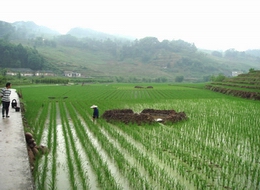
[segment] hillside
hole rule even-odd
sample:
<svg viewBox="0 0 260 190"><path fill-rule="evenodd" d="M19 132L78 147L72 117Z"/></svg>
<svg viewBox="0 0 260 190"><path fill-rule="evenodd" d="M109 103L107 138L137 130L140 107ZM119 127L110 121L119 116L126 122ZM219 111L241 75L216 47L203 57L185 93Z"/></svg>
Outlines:
<svg viewBox="0 0 260 190"><path fill-rule="evenodd" d="M236 77L230 78L228 78L221 82L214 82L208 85L206 85L206 88L214 91L226 94L254 100L260 100L260 70L251 70L250 72L245 74L241 74Z"/></svg>
<svg viewBox="0 0 260 190"><path fill-rule="evenodd" d="M61 35L52 30L42 26L38 26L31 22L26 22L6 23L0 22L0 38L8 39L9 42L31 47L35 49L45 60L47 68L55 68L55 72L60 76L65 71L72 71L79 72L85 77L115 77L120 81L126 81L130 78L137 81L143 80L148 81L152 79L165 80L173 81L178 76L183 76L186 81L207 81L210 75L224 74L226 76L231 76L232 71L246 72L251 68L260 69L260 57L231 49L224 52L208 51L208 54L204 51L198 50L195 44L191 44L182 40L165 40L161 42L155 37L148 37L137 40L125 37L112 36L112 35L94 31L90 29L75 28L70 30L67 35Z"/></svg>

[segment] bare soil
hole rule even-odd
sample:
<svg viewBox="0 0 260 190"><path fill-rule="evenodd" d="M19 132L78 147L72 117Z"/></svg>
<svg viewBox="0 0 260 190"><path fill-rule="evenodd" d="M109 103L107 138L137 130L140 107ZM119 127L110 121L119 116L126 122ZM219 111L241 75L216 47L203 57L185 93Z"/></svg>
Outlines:
<svg viewBox="0 0 260 190"><path fill-rule="evenodd" d="M129 109L116 109L112 110L106 110L102 116L106 121L111 122L122 122L126 124L133 123L140 125L143 124L150 124L158 122L167 123L171 123L180 122L178 121L186 120L187 118L186 114L183 112L177 112L174 110L161 110L149 109L145 109L140 113L134 113L133 110Z"/></svg>
<svg viewBox="0 0 260 190"><path fill-rule="evenodd" d="M239 90L235 90L227 88L219 87L210 85L206 85L206 88L216 92L219 92L224 94L231 95L238 97L244 98L247 99L260 100L260 93L258 92L252 92Z"/></svg>

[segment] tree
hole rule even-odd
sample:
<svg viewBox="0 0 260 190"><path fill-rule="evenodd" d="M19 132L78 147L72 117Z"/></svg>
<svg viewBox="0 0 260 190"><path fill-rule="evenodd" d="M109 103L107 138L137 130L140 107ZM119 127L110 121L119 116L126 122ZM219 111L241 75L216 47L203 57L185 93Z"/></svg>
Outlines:
<svg viewBox="0 0 260 190"><path fill-rule="evenodd" d="M3 69L2 72L1 72L4 77L7 75L7 69Z"/></svg>
<svg viewBox="0 0 260 190"><path fill-rule="evenodd" d="M250 68L249 71L250 72L256 71L255 70L254 68Z"/></svg>
<svg viewBox="0 0 260 190"><path fill-rule="evenodd" d="M210 54L217 57L222 57L222 53L218 51L214 51Z"/></svg>
<svg viewBox="0 0 260 190"><path fill-rule="evenodd" d="M21 74L22 73L18 72L17 77L19 79L21 79Z"/></svg>
<svg viewBox="0 0 260 190"><path fill-rule="evenodd" d="M212 76L211 79L212 81L217 82L222 82L226 77L222 74L217 75L219 76Z"/></svg>
<svg viewBox="0 0 260 190"><path fill-rule="evenodd" d="M207 76L203 76L203 81L206 82L210 81L211 80L211 76L209 75Z"/></svg>
<svg viewBox="0 0 260 190"><path fill-rule="evenodd" d="M236 58L239 54L239 52L234 49L229 49L225 51L225 57L230 58Z"/></svg>
<svg viewBox="0 0 260 190"><path fill-rule="evenodd" d="M28 55L28 64L29 68L33 69L34 70L41 70L42 68L42 60L40 56L38 56L40 55L34 52L30 52Z"/></svg>
<svg viewBox="0 0 260 190"><path fill-rule="evenodd" d="M183 82L184 78L184 76L176 76L175 81L176 82Z"/></svg>

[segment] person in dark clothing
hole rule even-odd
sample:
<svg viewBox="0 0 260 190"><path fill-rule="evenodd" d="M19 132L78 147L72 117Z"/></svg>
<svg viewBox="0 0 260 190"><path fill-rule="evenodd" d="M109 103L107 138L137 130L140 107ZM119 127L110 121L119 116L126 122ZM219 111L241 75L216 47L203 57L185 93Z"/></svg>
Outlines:
<svg viewBox="0 0 260 190"><path fill-rule="evenodd" d="M8 113L9 115L10 98L11 90L10 91L11 85L11 84L9 81L7 84L6 82L6 87L1 89L1 95L0 93L2 100L1 99L2 103L2 115L3 119L5 116L5 113L7 118L9 117Z"/></svg>
<svg viewBox="0 0 260 190"><path fill-rule="evenodd" d="M99 113L98 106L94 105L90 107L93 109L93 122L95 122L95 120L99 118Z"/></svg>

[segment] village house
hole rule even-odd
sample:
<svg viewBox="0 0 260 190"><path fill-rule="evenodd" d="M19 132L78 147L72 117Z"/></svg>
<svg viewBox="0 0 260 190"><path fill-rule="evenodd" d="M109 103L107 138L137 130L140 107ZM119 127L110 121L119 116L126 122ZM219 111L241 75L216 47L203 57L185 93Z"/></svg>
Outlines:
<svg viewBox="0 0 260 190"><path fill-rule="evenodd" d="M8 75L15 76L19 74L22 76L55 76L55 74L51 71L34 71L28 68L9 68L8 67L6 75L7 74Z"/></svg>
<svg viewBox="0 0 260 190"><path fill-rule="evenodd" d="M232 71L232 77L235 77L243 73L244 72L238 71Z"/></svg>
<svg viewBox="0 0 260 190"><path fill-rule="evenodd" d="M55 74L51 71L36 71L35 74L35 76L55 76Z"/></svg>
<svg viewBox="0 0 260 190"><path fill-rule="evenodd" d="M19 74L22 76L32 76L34 75L34 71L28 68L9 68L8 67L7 72L6 74L8 75L15 76Z"/></svg>
<svg viewBox="0 0 260 190"><path fill-rule="evenodd" d="M81 73L79 73L71 71L64 71L64 76L69 77L81 77Z"/></svg>

